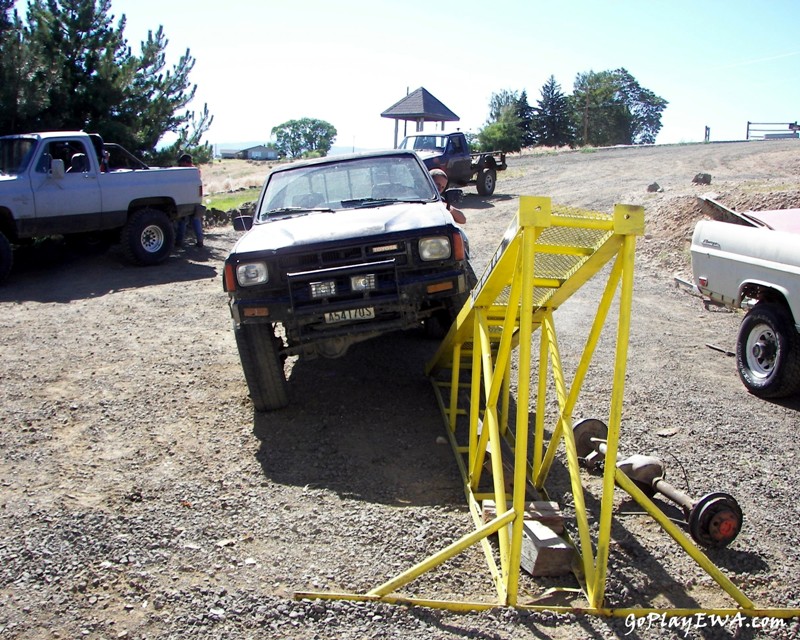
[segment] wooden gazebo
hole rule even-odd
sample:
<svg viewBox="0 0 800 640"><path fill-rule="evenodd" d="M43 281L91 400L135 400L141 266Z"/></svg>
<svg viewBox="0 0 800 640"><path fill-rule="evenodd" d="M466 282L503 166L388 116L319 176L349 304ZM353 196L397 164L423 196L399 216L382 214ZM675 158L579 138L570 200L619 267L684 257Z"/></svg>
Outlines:
<svg viewBox="0 0 800 640"><path fill-rule="evenodd" d="M420 87L381 113L381 117L395 119L394 144L395 149L398 144L399 123L400 119L406 123L411 120L416 123L416 132L422 131L425 122L440 122L443 131L444 123L450 121L458 121L459 117L423 87ZM406 133L406 124L404 124L404 137Z"/></svg>

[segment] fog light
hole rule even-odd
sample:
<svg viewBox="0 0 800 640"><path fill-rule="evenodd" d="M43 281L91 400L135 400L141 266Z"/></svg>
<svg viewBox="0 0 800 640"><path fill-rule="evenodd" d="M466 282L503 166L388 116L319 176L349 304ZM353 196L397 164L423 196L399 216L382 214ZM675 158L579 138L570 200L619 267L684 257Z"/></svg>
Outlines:
<svg viewBox="0 0 800 640"><path fill-rule="evenodd" d="M320 282L311 282L310 284L311 294L312 298L324 298L336 295L336 285L335 281L322 281Z"/></svg>
<svg viewBox="0 0 800 640"><path fill-rule="evenodd" d="M351 276L351 289L354 291L367 291L376 289L376 279L375 274L363 274L365 275Z"/></svg>

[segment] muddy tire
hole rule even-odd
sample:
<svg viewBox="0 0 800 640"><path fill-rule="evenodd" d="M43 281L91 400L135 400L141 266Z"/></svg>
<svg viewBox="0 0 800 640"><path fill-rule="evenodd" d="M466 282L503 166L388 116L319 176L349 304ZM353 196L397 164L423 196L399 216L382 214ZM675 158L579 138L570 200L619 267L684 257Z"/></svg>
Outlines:
<svg viewBox="0 0 800 640"><path fill-rule="evenodd" d="M478 175L476 185L478 193L484 196L490 196L494 193L496 184L496 171L491 168L481 169Z"/></svg>
<svg viewBox="0 0 800 640"><path fill-rule="evenodd" d="M452 324L456 319L461 309L468 299L472 290L479 281L470 263L468 261L466 272L466 292L450 299L446 304L444 309L440 309L429 318L425 320L424 327L426 336L435 339L443 339L447 334Z"/></svg>
<svg viewBox="0 0 800 640"><path fill-rule="evenodd" d="M259 412L270 411L282 408L289 404L288 387L284 372L283 361L279 351L281 344L280 339L275 336L271 325L242 325L234 326L235 338L243 370L254 407Z"/></svg>
<svg viewBox="0 0 800 640"><path fill-rule="evenodd" d="M776 398L791 395L800 390L800 338L787 308L781 304L760 302L748 312L742 322L738 335L736 349L736 359L739 376L750 393L763 398Z"/></svg>
<svg viewBox="0 0 800 640"><path fill-rule="evenodd" d="M0 231L0 283L2 283L10 274L13 264L13 249L9 241L4 234Z"/></svg>
<svg viewBox="0 0 800 640"><path fill-rule="evenodd" d="M151 208L145 208L133 214L123 228L121 236L122 249L127 259L137 264L144 265L153 265L161 263L168 258L174 246L175 238L175 231L169 217L162 211Z"/></svg>

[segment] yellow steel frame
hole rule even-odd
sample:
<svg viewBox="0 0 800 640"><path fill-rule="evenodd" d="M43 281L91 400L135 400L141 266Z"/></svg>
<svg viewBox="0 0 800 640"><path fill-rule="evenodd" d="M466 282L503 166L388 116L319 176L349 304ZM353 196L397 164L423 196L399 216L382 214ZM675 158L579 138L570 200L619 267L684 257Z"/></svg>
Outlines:
<svg viewBox="0 0 800 640"><path fill-rule="evenodd" d="M644 211L640 206L616 205L612 214L553 209L549 198L522 196L518 212L478 284L427 367L461 474L475 530L367 593L296 592L296 598L375 600L463 611L512 606L522 609L615 616L644 615L686 616L697 614L800 617L800 609L758 607L624 474L611 463L604 467L598 529L595 539L591 536L572 425L572 414L613 302L618 299L615 361L608 420L607 459L616 460L620 431L632 301L635 240L644 231ZM730 596L736 605L726 608L634 608L614 609L604 606L615 485L625 490ZM531 485L544 494L544 484L563 440L575 509L580 565L575 572L583 589L559 589L583 595L589 606L575 607L519 603L519 573L527 490ZM481 543L496 593L494 601L447 601L404 596L396 592L415 579L477 543ZM567 386L556 334L553 312L610 262L614 261L571 386ZM535 416L530 450L529 414L533 336L540 329ZM548 443L545 439L546 392L554 386L559 411ZM516 410L511 430L512 351L517 350ZM488 497L496 502L496 517L484 523L480 502ZM481 492L479 487L485 465L491 468L491 491ZM488 539L497 533L500 564ZM466 422L466 442L459 442L459 424Z"/></svg>

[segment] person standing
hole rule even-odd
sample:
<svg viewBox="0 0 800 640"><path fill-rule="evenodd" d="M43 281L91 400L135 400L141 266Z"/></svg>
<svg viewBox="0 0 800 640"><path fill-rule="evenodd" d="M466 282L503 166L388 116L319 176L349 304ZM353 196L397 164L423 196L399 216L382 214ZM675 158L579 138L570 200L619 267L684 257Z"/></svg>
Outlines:
<svg viewBox="0 0 800 640"><path fill-rule="evenodd" d="M433 169L429 171L440 194L443 194L447 187L449 179L446 173L441 169ZM455 222L459 224L466 224L466 217L461 210L460 210L446 202L446 207L451 214Z"/></svg>
<svg viewBox="0 0 800 640"><path fill-rule="evenodd" d="M183 246L186 231L187 221L190 217L196 238L196 246L200 248L204 247L203 218L204 207L200 206L196 206L193 214L183 217L178 220L176 235L176 246L180 247ZM192 156L187 153L183 153L178 159L177 163L179 167L194 167Z"/></svg>

